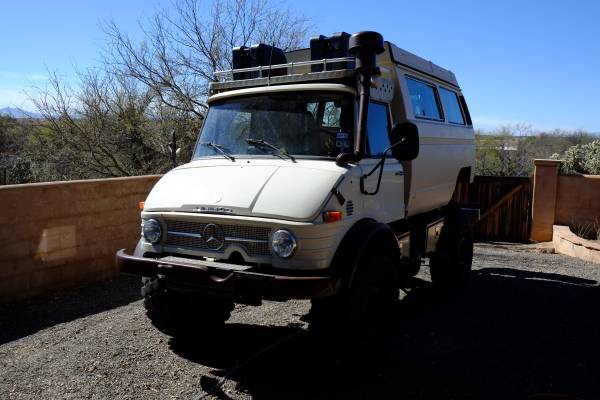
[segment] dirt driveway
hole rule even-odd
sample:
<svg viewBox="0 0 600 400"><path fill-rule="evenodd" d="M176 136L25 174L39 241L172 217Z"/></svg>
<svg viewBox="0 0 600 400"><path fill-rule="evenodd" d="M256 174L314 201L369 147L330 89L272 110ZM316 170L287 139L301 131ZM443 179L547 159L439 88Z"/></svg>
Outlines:
<svg viewBox="0 0 600 400"><path fill-rule="evenodd" d="M436 296L429 283L426 267L413 286L399 301L393 326L385 332L359 340L339 340L324 343L307 333L300 318L308 312L309 302L267 303L259 308L238 306L221 339L191 346L176 342L156 331L145 318L140 300L137 279L125 277L51 298L0 306L0 399L111 399L196 399L205 397L223 399L362 398L434 399L600 398L600 266L558 255L530 252L527 246L480 244L476 246L473 286L464 297L454 301ZM549 397L540 394L569 396Z"/></svg>

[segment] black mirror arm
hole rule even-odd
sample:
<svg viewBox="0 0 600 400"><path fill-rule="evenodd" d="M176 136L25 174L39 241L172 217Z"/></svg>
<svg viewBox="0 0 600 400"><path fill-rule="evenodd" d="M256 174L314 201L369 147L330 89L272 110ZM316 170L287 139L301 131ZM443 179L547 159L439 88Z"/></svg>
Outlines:
<svg viewBox="0 0 600 400"><path fill-rule="evenodd" d="M383 170L384 165L387 157L388 152L398 145L404 142L405 140L404 138L396 143L388 147L384 152L382 157L378 163L373 167L371 171L363 175L360 179L360 190L362 194L367 195L376 195L380 188L381 181ZM372 175L379 167L379 171L377 185L373 192L369 192L364 189L364 180Z"/></svg>
<svg viewBox="0 0 600 400"><path fill-rule="evenodd" d="M171 132L171 135L172 139L170 143L168 143L168 146L170 150L171 154L171 160L173 165L173 169L177 167L177 151L176 132L174 128Z"/></svg>

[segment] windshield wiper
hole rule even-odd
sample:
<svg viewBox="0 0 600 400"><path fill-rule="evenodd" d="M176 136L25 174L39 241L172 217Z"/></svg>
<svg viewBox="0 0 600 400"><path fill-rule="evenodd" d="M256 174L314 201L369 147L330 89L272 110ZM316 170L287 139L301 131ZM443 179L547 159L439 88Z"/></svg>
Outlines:
<svg viewBox="0 0 600 400"><path fill-rule="evenodd" d="M266 147L276 151L279 156L283 155L288 157L294 162L296 161L294 157L288 153L277 146L262 139L247 138L246 141L250 144L257 146L261 146L264 148Z"/></svg>
<svg viewBox="0 0 600 400"><path fill-rule="evenodd" d="M211 148L220 153L226 158L233 162L235 161L235 158L225 151L222 145L211 142L201 142L200 145L206 146Z"/></svg>

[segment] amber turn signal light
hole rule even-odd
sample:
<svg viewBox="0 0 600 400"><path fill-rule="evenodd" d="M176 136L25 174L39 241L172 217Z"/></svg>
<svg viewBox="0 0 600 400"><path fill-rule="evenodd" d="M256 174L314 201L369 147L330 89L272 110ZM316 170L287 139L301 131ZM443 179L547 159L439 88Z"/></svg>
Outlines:
<svg viewBox="0 0 600 400"><path fill-rule="evenodd" d="M140 201L138 205L139 209L139 210L143 211L145 204L145 202L144 201Z"/></svg>
<svg viewBox="0 0 600 400"><path fill-rule="evenodd" d="M325 223L330 223L334 222L339 221L342 219L342 212L338 211L327 211L323 213L323 219Z"/></svg>

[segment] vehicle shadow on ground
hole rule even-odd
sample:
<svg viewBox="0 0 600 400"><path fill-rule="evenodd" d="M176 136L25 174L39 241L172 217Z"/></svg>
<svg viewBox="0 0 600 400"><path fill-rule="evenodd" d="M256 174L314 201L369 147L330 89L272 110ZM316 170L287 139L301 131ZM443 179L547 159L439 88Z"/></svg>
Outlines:
<svg viewBox="0 0 600 400"><path fill-rule="evenodd" d="M140 288L140 278L127 275L123 275L111 280L93 283L82 288L57 293L52 296L45 296L23 301L0 305L0 345L32 334L40 330L56 325L118 307L132 302L141 299Z"/></svg>
<svg viewBox="0 0 600 400"><path fill-rule="evenodd" d="M454 300L436 293L428 281L416 280L414 286L398 304L393 326L384 331L358 339L343 335L332 340L318 337L294 327L269 327L254 325L228 324L224 334L203 346L194 345L194 349L172 342L172 349L181 356L215 369L214 374L235 382L235 388L257 399L330 398L485 399L527 398L546 399L570 398L593 399L600 395L600 311L600 289L594 281L556 274L523 271L507 268L485 268L474 272L471 287L463 297ZM201 380L199 389L218 398L229 398L225 392L216 387L217 379L206 377ZM231 370L270 344L289 336L286 340L249 361L238 369Z"/></svg>

